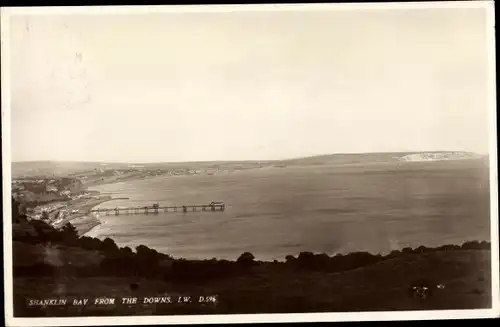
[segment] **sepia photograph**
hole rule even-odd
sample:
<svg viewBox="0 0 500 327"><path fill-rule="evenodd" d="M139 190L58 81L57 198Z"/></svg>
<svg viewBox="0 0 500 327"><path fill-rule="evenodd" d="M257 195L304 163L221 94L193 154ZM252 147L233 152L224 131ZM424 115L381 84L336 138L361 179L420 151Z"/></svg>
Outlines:
<svg viewBox="0 0 500 327"><path fill-rule="evenodd" d="M7 326L63 326L115 324L289 322L486 318L499 316L498 199L494 16L493 1L336 4L62 7L1 8L2 143L5 310Z"/></svg>

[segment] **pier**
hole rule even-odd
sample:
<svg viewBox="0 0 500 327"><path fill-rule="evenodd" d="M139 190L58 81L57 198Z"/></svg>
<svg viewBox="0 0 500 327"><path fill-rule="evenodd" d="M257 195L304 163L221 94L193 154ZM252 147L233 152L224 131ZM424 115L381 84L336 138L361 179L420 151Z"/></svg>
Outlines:
<svg viewBox="0 0 500 327"><path fill-rule="evenodd" d="M88 212L92 213L96 213L108 215L120 215L143 214L175 213L202 212L221 212L225 210L225 203L218 203L216 204L193 205L167 206L161 206L156 204L149 206L131 207L109 208L105 208L93 209Z"/></svg>

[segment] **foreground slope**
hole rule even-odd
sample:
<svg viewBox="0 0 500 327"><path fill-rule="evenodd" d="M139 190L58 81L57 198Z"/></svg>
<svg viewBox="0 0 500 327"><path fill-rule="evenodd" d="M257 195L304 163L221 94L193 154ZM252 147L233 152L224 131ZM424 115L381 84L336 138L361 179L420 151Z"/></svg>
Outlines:
<svg viewBox="0 0 500 327"><path fill-rule="evenodd" d="M187 314L273 313L414 310L463 309L491 308L491 285L490 250L452 247L427 252L407 251L355 268L338 271L297 258L286 262L253 262L250 266L232 262L221 262L220 276L215 276L202 264L189 270L191 262L177 259L168 259L169 264L160 265L160 275L150 276L141 273L121 274L108 273L102 263L105 255L75 247L67 247L50 259L41 259L57 267L50 273L34 276L41 273L20 273L14 280L16 298L15 313L21 316L122 315ZM99 297L109 297L117 299L115 305L97 306L92 304L82 307L25 307L28 299L67 298L88 298L90 302ZM144 298L167 296L189 296L195 301L200 296L217 296L217 304L141 304ZM434 291L426 300L410 296L411 285L423 280ZM138 304L130 306L120 303L122 297L138 297ZM88 267L94 272L86 275L74 271L84 271ZM127 271L126 264L116 268ZM38 246L38 253L48 253ZM31 264L28 269L40 269ZM436 287L440 284L444 285L443 290ZM179 261L185 264L176 266Z"/></svg>

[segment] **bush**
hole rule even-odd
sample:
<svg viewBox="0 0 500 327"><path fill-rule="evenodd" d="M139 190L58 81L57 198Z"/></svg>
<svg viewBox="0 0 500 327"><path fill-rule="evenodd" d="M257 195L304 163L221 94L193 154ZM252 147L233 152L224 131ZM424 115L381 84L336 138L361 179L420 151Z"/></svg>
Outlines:
<svg viewBox="0 0 500 327"><path fill-rule="evenodd" d="M421 246L417 248L412 252L421 254L424 253L429 253L431 249L424 246Z"/></svg>
<svg viewBox="0 0 500 327"><path fill-rule="evenodd" d="M110 238L105 238L102 242L101 250L107 255L111 255L117 253L119 249L115 242Z"/></svg>
<svg viewBox="0 0 500 327"><path fill-rule="evenodd" d="M438 251L450 251L457 250L461 249L461 247L457 245L448 244L446 245L440 246L435 249Z"/></svg>
<svg viewBox="0 0 500 327"><path fill-rule="evenodd" d="M254 263L254 260L255 258L253 254L249 252L244 252L244 253L240 255L241 256L237 259L237 263L245 267L250 266Z"/></svg>
<svg viewBox="0 0 500 327"><path fill-rule="evenodd" d="M385 257L389 259L390 258L396 258L401 255L402 252L398 250L394 250L392 251Z"/></svg>
<svg viewBox="0 0 500 327"><path fill-rule="evenodd" d="M404 254L413 254L415 253L413 249L410 247L407 247L403 248L401 252Z"/></svg>
<svg viewBox="0 0 500 327"><path fill-rule="evenodd" d="M491 243L486 241L483 241L480 243L481 249L487 250L491 250Z"/></svg>
<svg viewBox="0 0 500 327"><path fill-rule="evenodd" d="M477 250L490 249L491 247L489 243L485 241L480 242L478 241L467 241L469 242L465 242L461 247L462 249L471 250Z"/></svg>
<svg viewBox="0 0 500 327"><path fill-rule="evenodd" d="M134 253L130 247L126 246L127 247L120 248L120 252L121 256L126 257L133 257L134 255Z"/></svg>
<svg viewBox="0 0 500 327"><path fill-rule="evenodd" d="M83 249L90 250L96 250L100 251L102 247L102 241L96 238L89 237L85 236L83 236L79 238L79 244Z"/></svg>
<svg viewBox="0 0 500 327"><path fill-rule="evenodd" d="M28 224L33 227L36 233L32 238L33 243L55 243L53 244L61 243L63 238L62 239L63 234L53 228L53 227L42 221L36 220L31 220Z"/></svg>
<svg viewBox="0 0 500 327"><path fill-rule="evenodd" d="M74 246L79 245L79 238L78 233L76 229L72 224L68 222L68 223L64 225L60 232L60 237L63 244L70 246Z"/></svg>
<svg viewBox="0 0 500 327"><path fill-rule="evenodd" d="M342 271L359 268L360 267L366 266L385 260L385 258L381 256L371 254L367 252L354 252L349 254L341 256L337 255L337 256L331 258L330 270L335 271Z"/></svg>
<svg viewBox="0 0 500 327"><path fill-rule="evenodd" d="M12 224L26 222L27 218L25 212L25 208L18 202L12 197L11 200L12 220Z"/></svg>
<svg viewBox="0 0 500 327"><path fill-rule="evenodd" d="M296 262L300 268L305 269L318 270L323 271L327 271L331 270L332 263L332 259L328 255L324 253L318 254L314 254L311 252L301 252L296 260L295 258L289 258L291 263Z"/></svg>
<svg viewBox="0 0 500 327"><path fill-rule="evenodd" d="M311 252L305 251L307 252L300 252L298 257L297 259L297 263L299 267L304 268L306 269L311 267L314 259L314 254Z"/></svg>
<svg viewBox="0 0 500 327"><path fill-rule="evenodd" d="M294 261L298 260L292 255L287 255L285 258L287 264L294 263L296 262Z"/></svg>
<svg viewBox="0 0 500 327"><path fill-rule="evenodd" d="M309 269L316 270L324 271L329 270L331 262L329 256L324 253L320 254L315 254L311 256L310 255L309 253L305 253L302 258L303 262L302 263L302 267L305 267ZM299 261L300 259L300 254L299 256Z"/></svg>

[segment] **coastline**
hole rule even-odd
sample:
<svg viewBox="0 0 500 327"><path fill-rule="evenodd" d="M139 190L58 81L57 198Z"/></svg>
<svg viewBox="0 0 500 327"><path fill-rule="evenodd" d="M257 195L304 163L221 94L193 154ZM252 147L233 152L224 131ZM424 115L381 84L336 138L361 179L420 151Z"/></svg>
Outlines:
<svg viewBox="0 0 500 327"><path fill-rule="evenodd" d="M360 162L354 161L341 162L331 161L324 161L318 162L298 159L285 162L285 166L278 166L274 163L269 163L258 167L252 166L241 168L232 163L221 162L219 169L230 173L241 171L253 170L267 168L283 169L290 168L303 168L320 165L338 167L336 168L359 166L374 166L388 164L393 164L397 166L404 164L420 164L433 163L456 162L466 162L484 160L487 156L481 155L477 155L470 157L441 157L431 158L419 157L420 153L411 153L397 158L389 157L382 161L377 160ZM85 188L129 182L134 181L147 180L165 177L179 177L198 176L201 174L196 174L184 173L171 175L167 173L156 174L138 173L133 173L123 176L116 176L93 180L84 183ZM210 173L202 173L208 175L217 175L218 173L214 174ZM314 159L314 156L309 159Z"/></svg>
<svg viewBox="0 0 500 327"><path fill-rule="evenodd" d="M86 219L87 220L78 224L72 224L77 230L79 236L87 236L89 232L95 228L96 227L102 224L97 218L91 217L85 217Z"/></svg>
<svg viewBox="0 0 500 327"><path fill-rule="evenodd" d="M69 216L54 227L62 227L67 223L71 223L77 230L79 236L84 236L93 229L101 224L98 218L90 214L90 210L94 208L103 203L121 199L126 199L124 198L113 198L110 196L107 195L103 196L99 196L99 198L79 206L76 207L84 212L77 214Z"/></svg>

